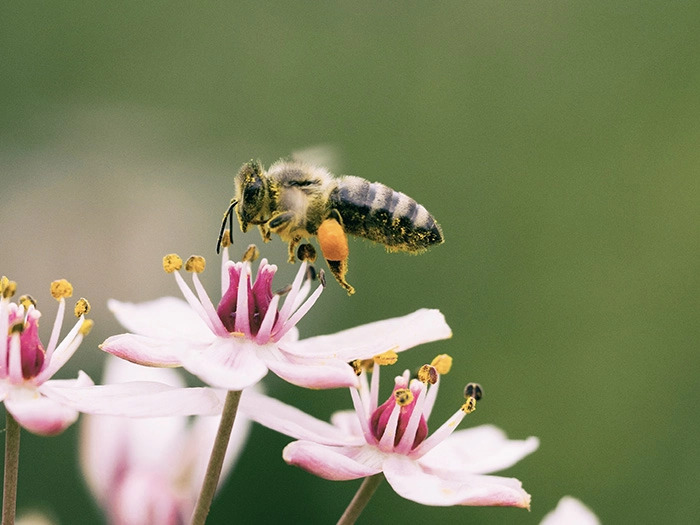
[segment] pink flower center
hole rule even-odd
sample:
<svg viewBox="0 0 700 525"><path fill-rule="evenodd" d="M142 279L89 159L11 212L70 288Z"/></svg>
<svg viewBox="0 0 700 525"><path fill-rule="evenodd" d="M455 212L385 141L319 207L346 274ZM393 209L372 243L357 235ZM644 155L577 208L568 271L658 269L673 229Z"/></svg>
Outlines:
<svg viewBox="0 0 700 525"><path fill-rule="evenodd" d="M370 431L379 442L387 430L391 415L396 405L400 405L400 409L398 420L395 427L394 446L398 446L408 427L417 401L420 388L416 389L409 389L396 385L392 394L388 399L373 412L370 418ZM428 432L428 427L424 416L421 415L411 447L413 449L426 439Z"/></svg>
<svg viewBox="0 0 700 525"><path fill-rule="evenodd" d="M217 308L217 313L225 328L230 332L235 332L236 315L248 315L250 333L245 336L256 337L270 305L273 295L271 287L275 272L271 266L266 265L262 266L256 278L252 284L249 275L245 282L247 288L248 302L247 311L238 312L238 295L241 271L246 271L247 266L238 264L229 267L229 285Z"/></svg>
<svg viewBox="0 0 700 525"><path fill-rule="evenodd" d="M21 353L21 360L22 376L26 379L30 379L36 376L41 370L44 364L46 352L38 336L38 316L30 314L25 321L19 312L11 312L9 318L9 327L21 325L21 330L19 334ZM13 335L8 335L7 342L7 346L9 349ZM9 352L5 365L5 369L9 369Z"/></svg>

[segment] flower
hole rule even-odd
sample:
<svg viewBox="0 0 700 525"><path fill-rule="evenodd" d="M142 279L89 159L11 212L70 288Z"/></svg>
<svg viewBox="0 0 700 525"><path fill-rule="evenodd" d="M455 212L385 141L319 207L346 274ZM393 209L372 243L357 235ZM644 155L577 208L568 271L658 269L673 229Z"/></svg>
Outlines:
<svg viewBox="0 0 700 525"><path fill-rule="evenodd" d="M41 315L33 298L28 295L21 296L16 304L9 301L16 291L16 283L4 277L0 281L0 334L8 334L0 339L0 398L8 411L23 428L40 435L54 435L62 432L76 420L79 412L126 414L137 416L177 413L214 413L222 407L217 395L204 389L174 389L158 383L133 383L116 387L95 386L87 374L81 371L75 380L52 380L54 375L70 358L93 326L93 322L85 317L91 308L84 297L77 301L74 311L78 320L63 340L58 342L65 311L65 299L72 296L72 285L63 279L51 283L51 295L60 303L48 344L45 348L38 335L38 326Z"/></svg>
<svg viewBox="0 0 700 525"><path fill-rule="evenodd" d="M282 402L251 393L244 393L241 409L256 421L268 427L298 439L285 447L282 458L287 462L328 480L349 480L367 477L382 472L393 489L404 498L423 504L436 506L469 505L530 507L530 497L517 479L494 476L484 474L509 467L536 449L540 443L534 436L522 441L507 439L502 430L490 425L453 432L466 414L474 410L482 391L476 383L468 385L466 391L467 400L460 409L432 434L428 435L427 423L437 394L440 375L449 369L449 356L441 356L433 364L422 367L418 379L410 380L408 371L396 378L393 393L384 404L378 406L379 364L374 362L371 389L363 369L360 389L351 388L351 393L355 410L336 412L328 424ZM366 368L366 363L357 364Z"/></svg>
<svg viewBox="0 0 700 525"><path fill-rule="evenodd" d="M540 523L540 525L599 525L600 522L595 514L579 500L570 496L564 496L559 502L556 508L547 514Z"/></svg>
<svg viewBox="0 0 700 525"><path fill-rule="evenodd" d="M110 523L129 525L158 525L188 523L206 472L208 456L203 451L211 450L220 418L216 416L202 417L198 416L188 423L187 417L151 418L140 419L108 416L88 416L83 418L81 425L81 467L91 492L105 512ZM110 356L106 365L104 382L114 384L137 378L144 381L157 381L176 387L183 387L182 380L174 370L138 366ZM231 469L248 435L250 423L240 416L236 421L225 458L222 481Z"/></svg>
<svg viewBox="0 0 700 525"><path fill-rule="evenodd" d="M419 310L407 316L376 322L334 334L299 341L295 325L310 309L322 292L324 280L321 273L321 283L309 297L311 287L310 270L307 262L302 262L291 286L278 293L272 293L271 286L277 267L262 259L254 279L249 258L239 262L228 261L228 248L224 247L222 270L222 297L216 309L197 276L204 268L204 258L192 256L184 266L191 273L196 296L179 273L183 261L173 254L164 258L164 269L173 274L187 302L169 296L139 305L111 300L108 305L121 323L132 332L110 337L100 346L103 350L138 364L166 367L182 366L210 385L229 390L241 390L258 382L270 370L288 382L308 388L328 388L358 385L358 379L348 362L360 358L366 358L389 349L401 351L421 343L450 337L452 333L438 310Z"/></svg>

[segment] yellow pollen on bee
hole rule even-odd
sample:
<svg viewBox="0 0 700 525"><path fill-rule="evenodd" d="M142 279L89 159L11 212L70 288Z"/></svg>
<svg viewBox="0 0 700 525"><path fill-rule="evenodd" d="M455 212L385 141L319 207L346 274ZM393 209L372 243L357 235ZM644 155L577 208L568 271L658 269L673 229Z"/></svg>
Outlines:
<svg viewBox="0 0 700 525"><path fill-rule="evenodd" d="M31 296L27 294L26 294L19 297L18 302L20 304L27 310L30 306L32 306L36 307L37 304L35 299Z"/></svg>
<svg viewBox="0 0 700 525"><path fill-rule="evenodd" d="M90 312L90 305L86 298L80 298L76 303L74 310L75 317L79 317L85 315Z"/></svg>
<svg viewBox="0 0 700 525"><path fill-rule="evenodd" d="M185 263L185 270L188 272L197 273L201 273L205 270L206 264L204 257L196 255L191 255Z"/></svg>
<svg viewBox="0 0 700 525"><path fill-rule="evenodd" d="M169 254L163 257L163 268L166 273L172 273L181 269L182 267L182 260L179 255L172 253L174 254Z"/></svg>
<svg viewBox="0 0 700 525"><path fill-rule="evenodd" d="M425 384L429 383L434 385L437 381L438 377L438 373L435 367L427 364L424 364L418 371L417 376L420 381Z"/></svg>
<svg viewBox="0 0 700 525"><path fill-rule="evenodd" d="M373 361L377 364L383 366L392 365L396 363L398 359L398 354L392 349L377 355L373 357Z"/></svg>
<svg viewBox="0 0 700 525"><path fill-rule="evenodd" d="M447 374L450 370L452 365L453 360L451 356L447 354L441 354L436 356L431 363L431 366L435 367L436 371L441 375Z"/></svg>
<svg viewBox="0 0 700 525"><path fill-rule="evenodd" d="M81 326L79 330L79 333L83 336L85 336L89 334L92 329L94 325L94 321L90 319L86 319Z"/></svg>
<svg viewBox="0 0 700 525"><path fill-rule="evenodd" d="M226 229L222 235L221 243L221 247L227 247L231 245L232 244L231 239L231 233L229 229Z"/></svg>
<svg viewBox="0 0 700 525"><path fill-rule="evenodd" d="M414 400L414 396L410 389L404 388L400 388L402 389L398 389L394 392L394 396L397 404L403 407L411 404Z"/></svg>
<svg viewBox="0 0 700 525"><path fill-rule="evenodd" d="M2 276L0 280L0 295L4 298L11 298L16 292L16 286L17 288L16 282L9 280L6 276Z"/></svg>
<svg viewBox="0 0 700 525"><path fill-rule="evenodd" d="M59 300L63 298L68 298L72 296L73 292L73 288L70 282L65 279L59 279L61 280L56 280L51 283L50 290L51 294L54 299Z"/></svg>
<svg viewBox="0 0 700 525"><path fill-rule="evenodd" d="M242 260L244 262L253 262L259 258L260 254L259 250L255 244L250 244L247 248L243 255Z"/></svg>

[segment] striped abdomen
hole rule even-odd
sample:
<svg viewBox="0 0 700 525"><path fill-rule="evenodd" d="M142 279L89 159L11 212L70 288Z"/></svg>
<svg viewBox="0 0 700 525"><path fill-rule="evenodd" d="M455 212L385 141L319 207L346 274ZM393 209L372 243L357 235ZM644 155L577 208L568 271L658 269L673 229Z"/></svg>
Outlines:
<svg viewBox="0 0 700 525"><path fill-rule="evenodd" d="M346 232L384 244L389 250L396 251L420 252L432 245L442 243L444 239L439 225L426 209L411 198L380 183L372 183L360 177L346 176L338 179L337 188L330 194L330 206L339 212Z"/></svg>

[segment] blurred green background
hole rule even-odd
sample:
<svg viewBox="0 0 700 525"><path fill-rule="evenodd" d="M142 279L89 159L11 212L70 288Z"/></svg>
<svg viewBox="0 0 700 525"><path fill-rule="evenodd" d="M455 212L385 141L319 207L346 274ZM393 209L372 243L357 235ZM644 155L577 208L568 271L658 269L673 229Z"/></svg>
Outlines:
<svg viewBox="0 0 700 525"><path fill-rule="evenodd" d="M456 364L443 383L430 428L436 428L460 405L463 385L473 379L485 386L486 398L462 427L493 422L515 438L539 436L541 449L503 474L519 478L532 496L532 511L492 508L429 508L401 499L384 483L361 516L360 523L414 522L537 523L566 493L582 499L607 523L695 523L699 514L698 384L700 153L700 4L639 2L374 2L183 4L155 1L117 6L99 2L3 2L0 8L0 166L2 181L0 272L18 281L20 293L32 293L49 321L56 312L47 283L64 276L92 303L96 328L61 375L72 378L82 368L98 381L104 357L96 345L121 329L105 307L108 297L137 301L179 294L173 280L161 271L160 257L170 252L203 254L211 264L203 279L215 296L218 268L214 247L220 219L233 191L233 174L253 156L268 164L299 149L328 144L338 152L337 171L380 181L419 200L440 220L447 242L419 257L391 254L365 241L352 241L349 280L359 290L351 299L333 282L300 326L302 338L428 307L441 308L454 331L453 339L404 353L394 371L417 367L442 351L452 354ZM283 463L280 451L290 439L256 426L249 444L212 508L210 523L330 523L340 516L360 482L327 482ZM19 509L38 508L63 524L96 523L102 519L77 470L77 424L58 438L38 438L23 431L19 494ZM351 407L348 391L306 392L271 377L264 380L269 393L326 418L337 409ZM263 255L280 265L278 288L290 281L296 268L284 263L286 247L279 240L262 247ZM236 250L260 239L256 232L237 233ZM51 321L43 322L42 335L46 342Z"/></svg>

